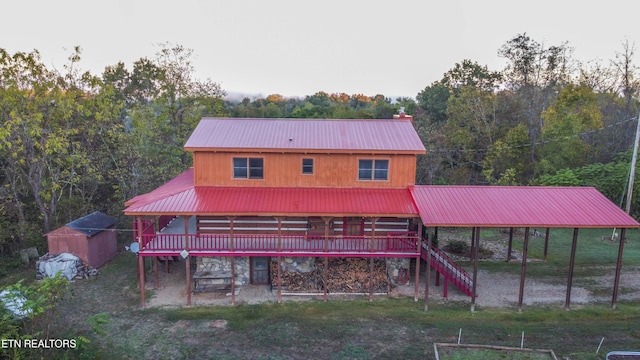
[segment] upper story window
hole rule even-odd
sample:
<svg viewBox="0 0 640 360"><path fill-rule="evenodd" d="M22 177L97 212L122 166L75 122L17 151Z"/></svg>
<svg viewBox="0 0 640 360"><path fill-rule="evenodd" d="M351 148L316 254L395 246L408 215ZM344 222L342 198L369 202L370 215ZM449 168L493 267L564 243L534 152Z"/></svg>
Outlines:
<svg viewBox="0 0 640 360"><path fill-rule="evenodd" d="M382 160L378 159L374 160L368 160L363 159L359 160L358 179L361 180L388 180L388 176L389 160Z"/></svg>
<svg viewBox="0 0 640 360"><path fill-rule="evenodd" d="M263 179L264 175L263 158L233 158L233 177L243 179L241 178L258 179Z"/></svg>
<svg viewBox="0 0 640 360"><path fill-rule="evenodd" d="M302 174L313 174L314 172L314 160L310 158L303 158L302 161Z"/></svg>

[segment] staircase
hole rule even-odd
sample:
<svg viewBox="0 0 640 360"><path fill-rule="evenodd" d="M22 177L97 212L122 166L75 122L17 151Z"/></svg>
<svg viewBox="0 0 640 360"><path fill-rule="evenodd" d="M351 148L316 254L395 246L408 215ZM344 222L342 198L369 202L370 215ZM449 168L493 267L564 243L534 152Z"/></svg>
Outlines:
<svg viewBox="0 0 640 360"><path fill-rule="evenodd" d="M456 263L443 251L437 247L432 245L431 250L431 266L437 271L442 274L446 281L448 281L452 283L468 296L472 296L473 290L473 281L471 277L461 266ZM423 241L422 243L421 254L422 259L427 260L427 243Z"/></svg>

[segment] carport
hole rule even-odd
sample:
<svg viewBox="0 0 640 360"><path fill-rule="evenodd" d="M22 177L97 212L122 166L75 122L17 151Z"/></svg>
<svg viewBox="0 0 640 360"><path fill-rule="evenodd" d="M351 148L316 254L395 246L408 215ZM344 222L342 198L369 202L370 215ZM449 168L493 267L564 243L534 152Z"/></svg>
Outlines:
<svg viewBox="0 0 640 360"><path fill-rule="evenodd" d="M427 228L450 227L461 227L472 228L471 246L473 253L473 290L471 298L471 312L475 311L476 287L478 268L480 228L525 228L518 305L518 311L522 311L529 233L529 228L574 228L565 301L565 309L569 310L574 266L579 228L613 228L620 229L619 243L611 305L615 310L617 298L626 230L640 227L638 222L618 207L593 187L529 187L507 186L416 186L409 189L418 208L422 222ZM431 256L427 256L427 270L425 296L425 311L428 309ZM545 255L548 243L548 229L545 238ZM510 248L513 233L511 229L509 243ZM427 247L431 248L431 235Z"/></svg>

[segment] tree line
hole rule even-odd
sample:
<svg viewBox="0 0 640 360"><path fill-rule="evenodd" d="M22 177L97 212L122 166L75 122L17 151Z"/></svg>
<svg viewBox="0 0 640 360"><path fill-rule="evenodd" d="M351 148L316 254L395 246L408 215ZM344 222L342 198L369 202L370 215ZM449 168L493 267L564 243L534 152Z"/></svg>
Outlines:
<svg viewBox="0 0 640 360"><path fill-rule="evenodd" d="M506 67L496 72L467 58L456 64L440 78L414 96L391 99L380 94L371 95L319 92L299 98L287 98L277 94L234 102L225 99L226 93L217 82L194 78L193 50L165 42L152 58L142 57L129 68L122 62L106 67L100 75L81 71L81 48L75 48L62 70L46 67L37 51L10 53L0 48L0 114L3 125L0 129L0 252L7 255L24 246L43 245L43 233L96 210L121 218L125 200L154 189L192 165L190 156L181 148L202 116L371 119L390 118L402 108L410 115L428 153L419 157L416 184L558 185L593 185L618 204L623 196L639 107L638 90L640 86L633 45L623 41L620 51L608 62L596 61L582 63L573 58L569 43L547 46L521 33L497 48L497 55L506 59ZM119 227L129 226L124 218Z"/></svg>

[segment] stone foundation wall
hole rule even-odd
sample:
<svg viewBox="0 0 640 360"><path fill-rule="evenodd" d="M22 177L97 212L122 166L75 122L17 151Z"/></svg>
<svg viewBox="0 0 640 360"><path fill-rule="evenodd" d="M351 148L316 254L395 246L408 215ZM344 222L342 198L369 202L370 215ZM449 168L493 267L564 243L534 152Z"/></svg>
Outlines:
<svg viewBox="0 0 640 360"><path fill-rule="evenodd" d="M221 272L228 273L229 277L231 276L231 257L197 257L196 262L197 265L196 272ZM249 257L235 257L235 285L245 285L250 283L250 274ZM209 280L211 284L215 284L215 280Z"/></svg>
<svg viewBox="0 0 640 360"><path fill-rule="evenodd" d="M315 261L316 263L316 257L282 257L281 260L281 271L288 271L292 273L307 273L315 270L316 268ZM272 262L277 263L277 257L272 257L271 260ZM277 270L277 264L276 267Z"/></svg>
<svg viewBox="0 0 640 360"><path fill-rule="evenodd" d="M392 285L405 285L409 282L410 268L410 258L386 258L385 260L387 268L387 274L390 280Z"/></svg>

